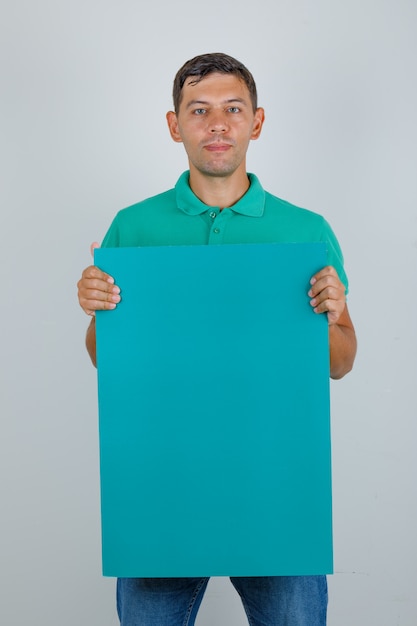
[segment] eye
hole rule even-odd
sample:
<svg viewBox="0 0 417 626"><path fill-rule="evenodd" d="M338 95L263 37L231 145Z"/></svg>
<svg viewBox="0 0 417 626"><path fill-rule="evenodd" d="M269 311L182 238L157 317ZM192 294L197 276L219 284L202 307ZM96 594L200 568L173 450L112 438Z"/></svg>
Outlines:
<svg viewBox="0 0 417 626"><path fill-rule="evenodd" d="M230 113L238 113L240 112L240 108L236 106L232 106L227 109L227 111Z"/></svg>
<svg viewBox="0 0 417 626"><path fill-rule="evenodd" d="M197 108L199 109L195 109L193 112L194 115L202 115L206 113L206 109L202 108Z"/></svg>

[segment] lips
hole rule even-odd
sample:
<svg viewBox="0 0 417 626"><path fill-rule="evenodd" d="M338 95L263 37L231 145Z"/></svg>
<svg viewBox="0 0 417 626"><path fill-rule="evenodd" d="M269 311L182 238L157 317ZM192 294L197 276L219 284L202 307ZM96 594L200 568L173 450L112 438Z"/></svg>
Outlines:
<svg viewBox="0 0 417 626"><path fill-rule="evenodd" d="M219 143L210 143L205 146L205 149L211 152L224 152L231 148L231 144Z"/></svg>

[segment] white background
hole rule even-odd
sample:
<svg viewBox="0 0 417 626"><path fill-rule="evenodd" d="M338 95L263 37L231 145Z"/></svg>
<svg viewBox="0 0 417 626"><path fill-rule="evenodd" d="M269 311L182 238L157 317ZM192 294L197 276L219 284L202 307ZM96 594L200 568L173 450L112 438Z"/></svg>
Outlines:
<svg viewBox="0 0 417 626"><path fill-rule="evenodd" d="M171 187L187 165L183 148L170 140L163 115L171 106L171 83L178 68L196 53L224 51L242 60L255 75L266 118L263 136L250 147L248 169L257 173L266 189L294 203L321 213L330 221L342 245L351 286L349 305L358 333L359 349L355 370L346 379L332 383L332 413L334 485L335 576L330 578L329 626L414 626L417 622L416 394L417 354L416 330L417 190L417 5L414 0L269 0L201 3L188 1L142 3L131 0L2 0L0 7L0 108L1 305L0 562L0 623L9 625L115 626L114 580L101 578L96 376L85 352L83 339L88 320L76 303L76 283L83 268L90 263L89 243L102 238L116 210ZM226 579L212 579L198 618L198 626L235 626L246 623L239 599Z"/></svg>

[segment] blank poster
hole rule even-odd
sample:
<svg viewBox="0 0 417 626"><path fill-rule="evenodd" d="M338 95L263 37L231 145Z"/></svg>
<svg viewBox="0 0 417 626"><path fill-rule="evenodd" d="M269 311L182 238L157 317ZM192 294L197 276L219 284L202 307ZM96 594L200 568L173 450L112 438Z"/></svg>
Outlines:
<svg viewBox="0 0 417 626"><path fill-rule="evenodd" d="M262 244L96 249L94 263L113 276L123 299L114 311L96 312L101 480L103 574L109 576L134 577L251 576L324 574L332 572L332 541L328 326L326 316L314 314L307 295L310 277L327 263L325 244Z"/></svg>

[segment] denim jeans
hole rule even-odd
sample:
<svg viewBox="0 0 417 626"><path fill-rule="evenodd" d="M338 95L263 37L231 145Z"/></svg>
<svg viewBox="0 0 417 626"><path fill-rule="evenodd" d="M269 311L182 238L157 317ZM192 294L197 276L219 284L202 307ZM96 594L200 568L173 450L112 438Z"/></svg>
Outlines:
<svg viewBox="0 0 417 626"><path fill-rule="evenodd" d="M278 577L238 577L230 579L241 598L250 626L325 626L327 607L327 582L325 576L280 576ZM209 578L119 578L117 582L117 608L121 626L193 626L208 583Z"/></svg>

